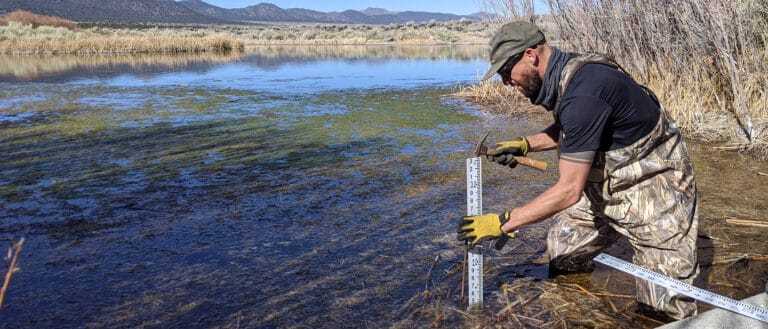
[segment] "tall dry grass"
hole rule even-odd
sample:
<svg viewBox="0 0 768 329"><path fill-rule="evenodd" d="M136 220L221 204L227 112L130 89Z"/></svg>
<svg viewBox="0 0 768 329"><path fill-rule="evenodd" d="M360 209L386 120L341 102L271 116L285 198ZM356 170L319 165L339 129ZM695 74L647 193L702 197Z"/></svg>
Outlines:
<svg viewBox="0 0 768 329"><path fill-rule="evenodd" d="M591 51L603 52L614 57L642 83L649 85L657 94L679 123L688 131L710 140L730 139L751 148L768 146L768 84L765 77L768 72L768 53L766 45L768 38L768 2L761 0L732 1L728 0L627 0L617 1L595 0L548 0L545 8L535 8L535 0L485 0L486 4L504 16L496 25L509 20L527 20L542 26L550 41L567 50L580 52ZM550 14L537 16L533 10Z"/></svg>
<svg viewBox="0 0 768 329"><path fill-rule="evenodd" d="M412 22L381 25L349 25L345 24L331 25L324 24L294 25L268 25L243 28L238 32L248 44L361 44L384 43L413 44L423 43L434 44L469 43L484 43L488 37L486 22L475 22L465 19L457 21L438 22L434 21L418 23Z"/></svg>
<svg viewBox="0 0 768 329"><path fill-rule="evenodd" d="M474 84L459 84L454 87L454 92L452 96L467 100L475 104L479 104L491 112L498 113L513 112L516 114L526 114L531 115L542 114L539 108L530 104L530 101L523 96L523 95L513 88L507 87L497 80L487 80Z"/></svg>
<svg viewBox="0 0 768 329"><path fill-rule="evenodd" d="M195 53L204 52L225 53L242 50L245 44L236 38L227 34L167 29L148 29L141 31L129 31L121 30L105 31L101 29L76 29L74 23L57 17L38 15L22 11L15 11L4 17L5 24L0 26L0 54L26 55L37 54L102 54L125 53Z"/></svg>
<svg viewBox="0 0 768 329"><path fill-rule="evenodd" d="M44 39L12 39L0 40L0 54L26 55L37 54L100 54L123 53L187 53L206 52L225 53L240 50L244 47L241 42L227 36L209 36L197 38L179 38L163 36L121 37L88 36L75 39L62 38Z"/></svg>

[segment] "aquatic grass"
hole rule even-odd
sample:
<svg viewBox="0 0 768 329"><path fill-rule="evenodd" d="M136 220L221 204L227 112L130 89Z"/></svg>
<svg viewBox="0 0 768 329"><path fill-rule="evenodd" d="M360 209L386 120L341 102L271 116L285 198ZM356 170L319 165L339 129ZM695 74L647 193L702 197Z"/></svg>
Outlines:
<svg viewBox="0 0 768 329"><path fill-rule="evenodd" d="M136 110L115 112L102 107L89 107L74 100L80 96L75 91L66 99L24 104L23 107L56 115L39 116L39 124L14 127L4 130L12 142L5 144L8 157L3 167L9 169L21 167L25 169L24 180L16 180L14 186L37 184L51 169L40 162L44 158L59 158L59 162L71 164L77 168L55 184L45 184L41 195L81 195L86 192L79 189L119 185L121 177L127 177L127 172L137 165L150 165L141 169L150 176L159 179L171 179L180 175L179 168L194 168L204 156L205 151L200 149L211 149L210 143L197 143L187 147L181 138L190 136L181 129L162 124L149 126L146 137L138 134L139 139L121 147L139 147L139 157L145 156L147 160L136 159L131 166L125 168L101 162L108 159L98 154L111 154L109 143L127 129L119 123L126 121L142 122L154 117L151 121L158 120L171 120L176 114L171 111L155 111L150 100L146 109L137 108ZM7 188L2 191L7 196L21 191L15 188ZM170 152L157 150L173 145L179 145ZM74 143L68 146L56 146L67 141ZM75 159L68 159L71 151L76 155ZM163 164L168 162L177 164L172 167ZM20 196L33 192L29 190L16 196ZM27 142L37 146L29 148ZM150 134L155 134L150 142ZM202 136L196 140L205 140ZM146 138L147 143L140 142ZM41 139L35 136L46 136ZM179 132L184 133L180 138ZM172 138L167 137L170 132Z"/></svg>
<svg viewBox="0 0 768 329"><path fill-rule="evenodd" d="M79 113L75 112L66 113L59 116L56 123L54 124L56 132L63 136L78 136L102 133L115 125L109 114L96 110L92 109L89 111L83 111Z"/></svg>
<svg viewBox="0 0 768 329"><path fill-rule="evenodd" d="M43 195L53 195L61 193L71 194L82 187L105 186L116 186L130 168L122 168L102 161L109 160L98 154L110 154L114 152L110 143L126 129L120 125L121 120L141 120L157 113L144 111L116 112L103 108L90 108L69 100L61 102L57 100L49 103L29 104L24 105L33 108L47 107L49 111L59 113L52 118L41 118L48 123L11 127L3 132L12 139L5 144L6 154L4 168L25 168L26 183L16 180L13 185L24 184L36 184L51 168L41 167L43 158L57 158L64 161L71 151L78 155L75 159L70 160L70 164L76 166L76 170L69 172L60 184L51 184L43 187ZM181 164L189 163L188 158L173 152L169 154L143 149L147 144L139 145L140 155L149 156L148 160L136 159L137 163L157 161L176 161ZM178 175L178 169L150 165L146 172L157 177L174 177ZM17 189L3 189L7 193L17 192ZM163 134L157 134L156 138L164 138ZM135 145L134 141L122 146ZM170 140L183 146L183 142ZM181 154L188 152L181 149ZM129 116L119 114L131 113ZM156 131L153 127L149 132ZM35 136L45 136L40 139ZM29 147L30 143L36 147Z"/></svg>
<svg viewBox="0 0 768 329"><path fill-rule="evenodd" d="M228 101L227 97L217 93L215 94L209 91L197 90L193 94L186 97L181 97L173 101L173 106L178 109L190 110L194 113L210 113L223 103Z"/></svg>

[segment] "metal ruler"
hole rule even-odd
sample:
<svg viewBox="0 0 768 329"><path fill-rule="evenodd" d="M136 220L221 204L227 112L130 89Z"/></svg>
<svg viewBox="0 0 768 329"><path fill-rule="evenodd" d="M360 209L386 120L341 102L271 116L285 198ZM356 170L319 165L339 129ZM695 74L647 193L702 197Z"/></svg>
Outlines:
<svg viewBox="0 0 768 329"><path fill-rule="evenodd" d="M482 308L483 298L483 258L481 246L477 246L468 251L468 288L469 308ZM482 215L482 174L481 157L475 157L466 159L467 189L467 216Z"/></svg>
<svg viewBox="0 0 768 329"><path fill-rule="evenodd" d="M601 253L593 259L595 261L614 268L631 275L679 293L705 303L762 321L768 323L768 310L763 309L746 303L713 293L653 271L608 255Z"/></svg>

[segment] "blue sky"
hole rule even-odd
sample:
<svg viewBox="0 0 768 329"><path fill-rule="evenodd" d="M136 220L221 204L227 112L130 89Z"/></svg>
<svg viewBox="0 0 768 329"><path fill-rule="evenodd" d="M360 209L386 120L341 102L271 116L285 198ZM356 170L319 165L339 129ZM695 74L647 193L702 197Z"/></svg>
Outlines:
<svg viewBox="0 0 768 329"><path fill-rule="evenodd" d="M348 9L359 10L363 10L369 7L382 8L392 11L421 11L456 14L461 15L476 13L483 9L482 0L412 0L408 1L398 0L287 0L202 0L212 5L224 8L242 8L262 3L271 3L284 9L293 8L302 8L325 12L335 11L340 12Z"/></svg>

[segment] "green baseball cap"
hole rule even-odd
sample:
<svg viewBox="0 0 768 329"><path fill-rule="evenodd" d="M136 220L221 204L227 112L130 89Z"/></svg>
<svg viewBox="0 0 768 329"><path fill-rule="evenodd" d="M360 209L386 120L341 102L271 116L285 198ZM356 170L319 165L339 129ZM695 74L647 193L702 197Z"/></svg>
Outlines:
<svg viewBox="0 0 768 329"><path fill-rule="evenodd" d="M522 52L526 49L539 44L545 40L545 36L535 25L522 21L515 21L503 25L493 36L489 44L491 48L489 58L491 66L487 72L481 79L481 81L489 79L495 75L508 58Z"/></svg>

